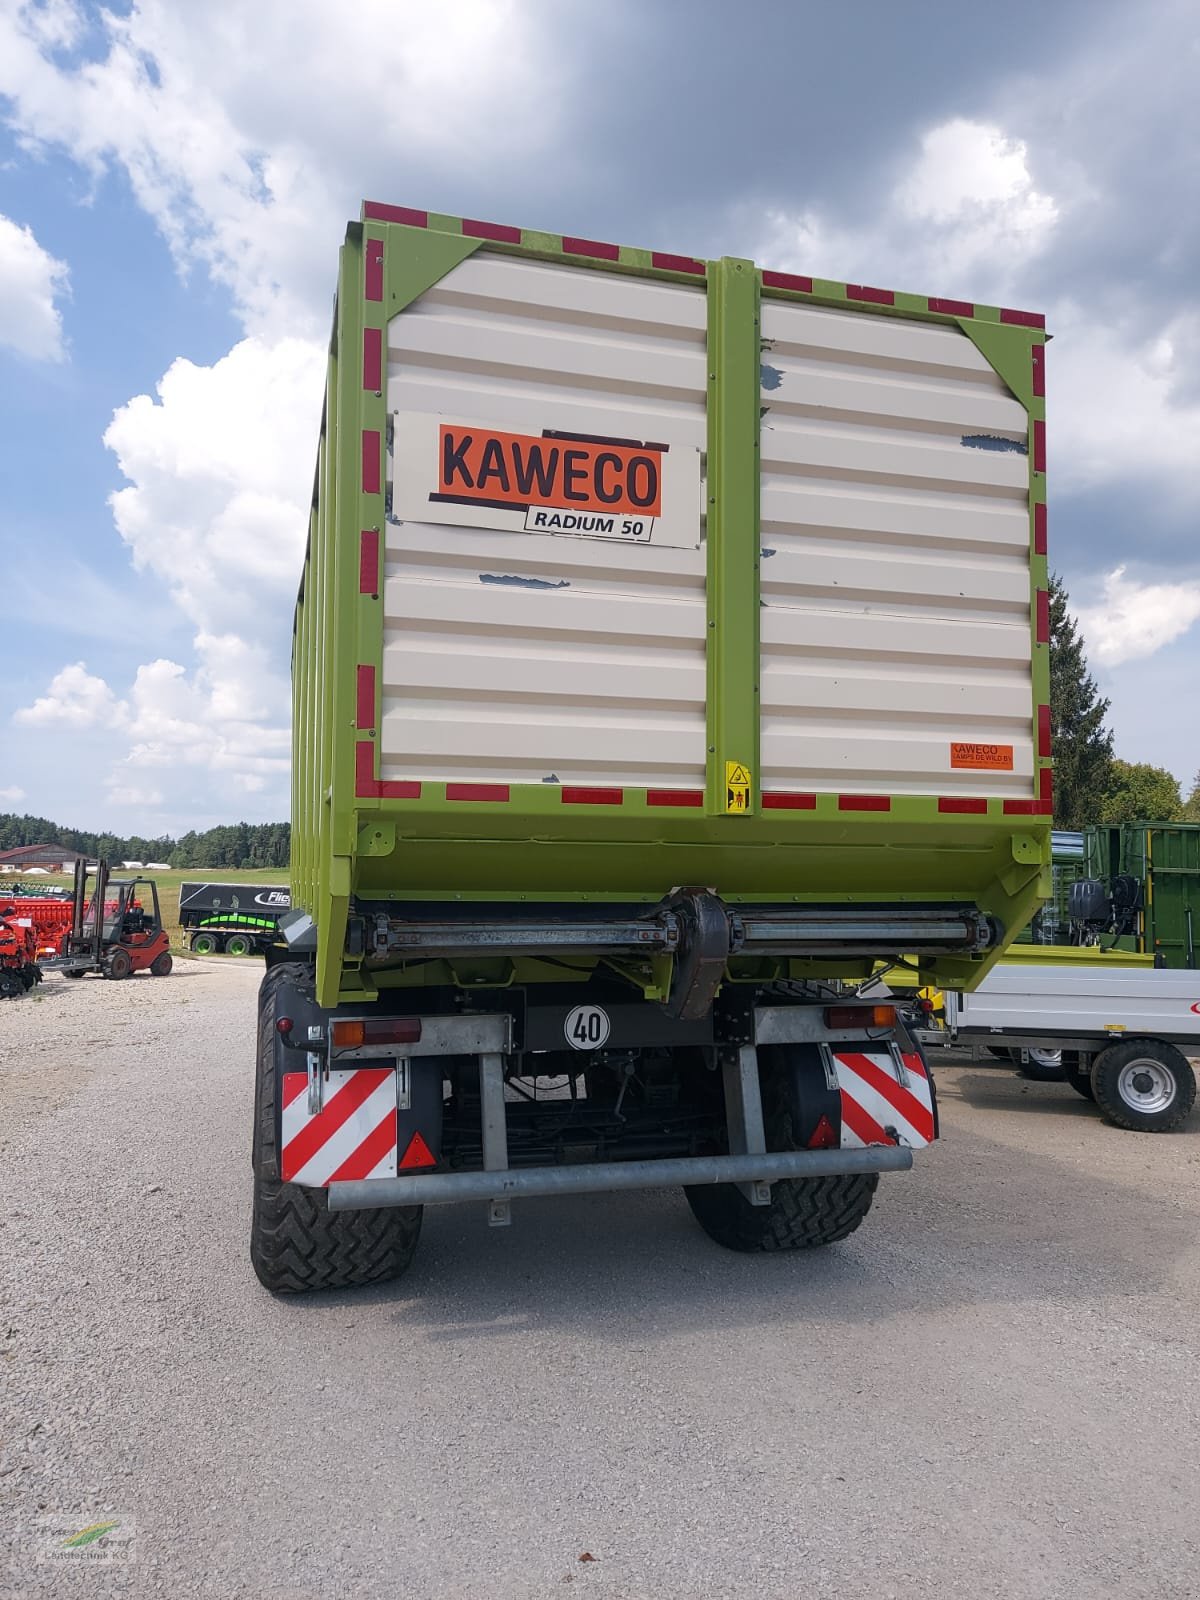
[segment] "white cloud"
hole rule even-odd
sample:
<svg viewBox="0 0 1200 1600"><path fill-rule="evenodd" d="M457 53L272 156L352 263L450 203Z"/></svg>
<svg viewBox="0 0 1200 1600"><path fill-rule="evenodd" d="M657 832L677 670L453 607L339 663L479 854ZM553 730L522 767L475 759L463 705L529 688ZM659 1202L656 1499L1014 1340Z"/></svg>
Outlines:
<svg viewBox="0 0 1200 1600"><path fill-rule="evenodd" d="M468 164L474 173L504 167L545 144L567 88L561 66L547 66L548 35L560 23L553 8L514 0L460 0L453 6L373 0L335 8L320 0L263 0L249 11L241 0L211 0L201 7L143 0L124 15L100 12L106 48L101 58L67 66L54 52L82 31L82 7L57 0L49 12L25 0L0 19L0 92L12 98L15 122L25 143L61 146L97 174L110 164L124 170L142 207L154 218L182 268L198 262L229 288L251 331L275 339L285 332L324 335L333 255L346 217L355 216L363 193L420 205L422 199L396 190L418 163L424 179L451 180Z"/></svg>
<svg viewBox="0 0 1200 1600"><path fill-rule="evenodd" d="M103 679L88 672L85 662L80 661L62 668L52 679L45 695L35 700L33 705L16 710L13 717L14 723L33 726L64 726L76 729L120 726L126 719L127 711Z"/></svg>
<svg viewBox="0 0 1200 1600"><path fill-rule="evenodd" d="M31 229L0 214L0 345L32 359L58 362L64 359L62 319L58 303L68 292L68 267L51 255L38 243Z"/></svg>
<svg viewBox="0 0 1200 1600"><path fill-rule="evenodd" d="M937 276L944 270L948 281L970 283L990 277L997 287L1011 282L1025 262L1045 250L1060 213L1056 200L1034 188L1025 142L1006 137L1000 128L959 118L933 128L922 137L920 158L894 195L900 218L911 218L940 230L931 241L930 271Z"/></svg>
<svg viewBox="0 0 1200 1600"><path fill-rule="evenodd" d="M868 222L857 227L840 223L811 208L796 212L780 206L770 211L756 256L777 269L991 302L1006 300L1027 264L1048 248L1059 218L1060 201L1036 188L1029 167L1027 145L991 124L956 118L926 130L913 165Z"/></svg>
<svg viewBox="0 0 1200 1600"><path fill-rule="evenodd" d="M199 778L199 768L220 776L212 787L286 801L288 693L283 673L307 527L337 247L363 196L419 205L511 168L551 140L570 86L560 61L551 71L553 30L568 27L548 0L461 0L456 6L371 0L340 10L317 0L265 0L250 11L238 0L215 0L201 8L142 0L124 14L88 12L72 0L12 0L0 9L0 94L9 97L11 123L25 147L63 149L98 180L109 168L120 171L163 235L182 273L199 267L228 290L248 336L211 367L177 359L156 386L118 409L104 437L128 481L111 499L114 520L136 566L161 578L196 631L192 667L162 659L145 665L123 696L79 667L63 669L44 696L17 715L25 724L121 727L134 765ZM113 790L135 791L123 761L112 772ZM66 56L88 37L90 60Z"/></svg>
<svg viewBox="0 0 1200 1600"><path fill-rule="evenodd" d="M1127 576L1124 565L1105 575L1102 597L1095 605L1078 607L1076 614L1090 650L1101 664L1108 667L1147 657L1183 635L1200 617L1200 581L1163 583L1141 582Z"/></svg>
<svg viewBox="0 0 1200 1600"><path fill-rule="evenodd" d="M110 784L106 791L108 800L117 806L147 809L161 805L165 799L161 790L144 788L139 786L125 787Z"/></svg>
<svg viewBox="0 0 1200 1600"><path fill-rule="evenodd" d="M231 634L199 634L195 642L200 664L191 672L178 663L162 658L139 667L126 693L119 696L105 680L88 672L83 661L66 667L54 676L45 694L13 716L16 724L38 727L68 727L81 735L86 729L103 733L110 761L105 781L108 798L122 805L160 806L169 792L180 810L186 811L189 791L193 794L211 777L219 794L229 788L244 794L276 794L280 800L288 766L287 683L273 668L266 651Z"/></svg>
<svg viewBox="0 0 1200 1600"><path fill-rule="evenodd" d="M325 346L287 337L275 344L247 338L209 368L179 358L157 384L157 398L140 394L117 411L104 437L130 483L111 497L115 522L138 567L149 568L169 586L179 606L200 632L284 633L297 587L304 548L324 378Z"/></svg>
<svg viewBox="0 0 1200 1600"><path fill-rule="evenodd" d="M20 802L26 798L26 791L17 786L11 785L0 789L0 800L12 803Z"/></svg>
<svg viewBox="0 0 1200 1600"><path fill-rule="evenodd" d="M1058 337L1048 353L1048 409L1054 485L1069 493L1132 479L1152 479L1157 495L1200 502L1200 399L1188 385L1195 382L1197 317L1186 315L1176 318L1147 340L1117 324L1108 325L1076 304L1060 304L1052 319Z"/></svg>

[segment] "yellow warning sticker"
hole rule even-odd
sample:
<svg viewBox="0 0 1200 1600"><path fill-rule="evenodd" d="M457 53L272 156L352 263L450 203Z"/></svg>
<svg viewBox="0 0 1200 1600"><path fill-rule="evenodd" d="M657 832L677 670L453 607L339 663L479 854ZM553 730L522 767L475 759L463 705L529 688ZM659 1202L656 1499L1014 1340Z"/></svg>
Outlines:
<svg viewBox="0 0 1200 1600"><path fill-rule="evenodd" d="M735 762L726 762L726 813L748 813L750 806L750 793L752 781L750 770L745 765Z"/></svg>

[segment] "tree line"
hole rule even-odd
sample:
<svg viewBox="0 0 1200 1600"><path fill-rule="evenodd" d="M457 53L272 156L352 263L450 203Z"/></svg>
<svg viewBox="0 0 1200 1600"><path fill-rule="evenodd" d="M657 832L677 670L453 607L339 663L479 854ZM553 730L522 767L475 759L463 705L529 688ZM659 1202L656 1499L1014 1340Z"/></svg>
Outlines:
<svg viewBox="0 0 1200 1600"><path fill-rule="evenodd" d="M161 861L180 868L258 868L287 870L290 860L290 824L285 822L261 824L240 823L215 827L202 832L190 831L177 840L164 835L151 839L136 835L123 837L107 832L91 832L62 826L46 818L0 812L0 852L24 845L55 844L91 857L119 860Z"/></svg>
<svg viewBox="0 0 1200 1600"><path fill-rule="evenodd" d="M1185 799L1173 773L1149 763L1125 761L1115 755L1112 733L1105 724L1111 701L1102 697L1087 664L1084 643L1069 609L1068 595L1060 578L1050 577L1050 689L1052 750L1054 763L1054 821L1059 828L1078 829L1095 822L1118 823L1127 821L1200 822L1200 771Z"/></svg>

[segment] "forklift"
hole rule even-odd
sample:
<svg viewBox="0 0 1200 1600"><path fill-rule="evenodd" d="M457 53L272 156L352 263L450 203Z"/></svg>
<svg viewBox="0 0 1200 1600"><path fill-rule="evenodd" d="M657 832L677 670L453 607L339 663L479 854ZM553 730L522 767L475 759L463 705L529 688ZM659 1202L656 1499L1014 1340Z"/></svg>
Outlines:
<svg viewBox="0 0 1200 1600"><path fill-rule="evenodd" d="M166 976L172 971L169 937L162 924L157 886L151 877L112 879L107 861L98 861L90 898L88 894L89 869L86 860L76 862L71 929L61 940L57 957L41 963L44 970L56 970L73 979L93 972L111 980L122 979L146 970L155 976Z"/></svg>

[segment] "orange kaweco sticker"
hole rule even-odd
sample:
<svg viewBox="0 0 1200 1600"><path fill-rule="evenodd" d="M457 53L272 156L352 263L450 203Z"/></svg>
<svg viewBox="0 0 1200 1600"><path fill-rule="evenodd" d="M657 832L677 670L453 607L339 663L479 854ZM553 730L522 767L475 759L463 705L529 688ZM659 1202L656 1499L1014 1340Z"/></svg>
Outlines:
<svg viewBox="0 0 1200 1600"><path fill-rule="evenodd" d="M950 765L952 769L963 769L1012 771L1014 766L1013 745L984 742L954 741L950 745Z"/></svg>

